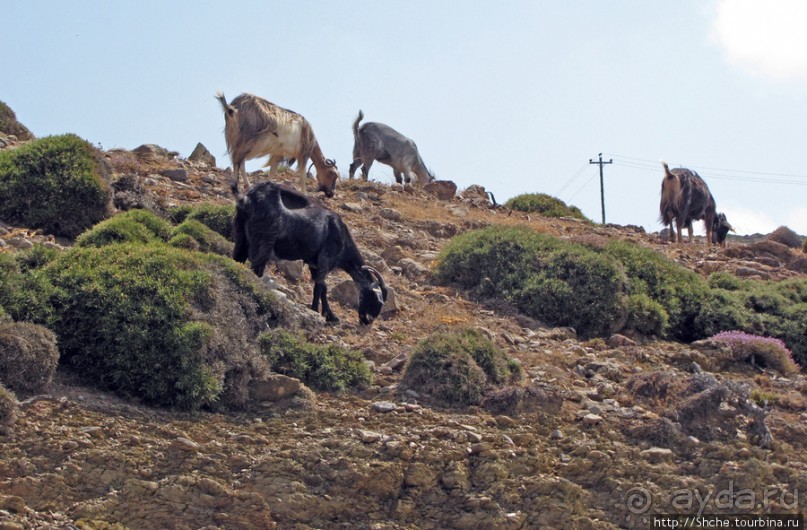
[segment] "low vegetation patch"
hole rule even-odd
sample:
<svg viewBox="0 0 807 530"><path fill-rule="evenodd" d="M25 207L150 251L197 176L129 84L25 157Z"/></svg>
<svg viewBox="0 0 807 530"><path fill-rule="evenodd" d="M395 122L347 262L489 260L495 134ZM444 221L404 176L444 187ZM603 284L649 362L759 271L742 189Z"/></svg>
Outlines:
<svg viewBox="0 0 807 530"><path fill-rule="evenodd" d="M790 351L781 340L769 337L757 336L739 331L733 330L720 332L710 339L728 345L735 361L751 362L759 366L766 367L776 370L785 375L792 375L798 373L799 368L794 360Z"/></svg>
<svg viewBox="0 0 807 530"><path fill-rule="evenodd" d="M442 404L449 406L477 405L481 403L486 389L490 386L501 386L519 382L524 376L519 364L511 359L478 331L474 330L465 330L458 333L435 333L418 344L406 368L403 380L404 384L415 391L429 395Z"/></svg>
<svg viewBox="0 0 807 530"><path fill-rule="evenodd" d="M59 356L55 335L48 329L38 325L29 323L2 323L0 327L0 382L9 389L20 395L32 395L40 392L50 383L57 367Z"/></svg>
<svg viewBox="0 0 807 530"><path fill-rule="evenodd" d="M156 242L166 242L172 246L202 252L209 252L227 256L232 254L232 243L210 228L195 219L187 219L175 227L168 221L149 211L140 209L134 209L119 214L102 222L77 237L77 247L98 247L119 243L133 243L146 244Z"/></svg>
<svg viewBox="0 0 807 530"><path fill-rule="evenodd" d="M175 207L170 210L170 218L174 223L179 224L187 220L194 220L198 221L220 235L226 238L230 237L232 233L232 222L235 212L234 204L220 205L209 203L199 205L186 205Z"/></svg>
<svg viewBox="0 0 807 530"><path fill-rule="evenodd" d="M172 230L171 237L168 241L168 245L204 252L209 252L225 256L232 256L233 244L224 237L199 221L194 219L187 219Z"/></svg>
<svg viewBox="0 0 807 530"><path fill-rule="evenodd" d="M613 241L602 247L591 247L565 241L524 228L493 227L461 234L445 246L439 258L437 278L440 283L459 285L477 299L505 299L526 314L550 325L574 327L583 339L626 330L644 335L693 342L730 329L779 338L792 351L794 360L804 368L807 362L807 279L780 281L743 280L727 273L717 273L707 279L682 267L654 250L624 241Z"/></svg>
<svg viewBox="0 0 807 530"><path fill-rule="evenodd" d="M88 383L130 397L137 397L151 404L191 409L213 406L224 395L223 405L237 407L245 404L247 391L243 388L230 388L231 383L241 386L250 378L263 376L268 369L252 342L266 326L278 324L273 298L243 268L225 258L170 247L162 243L138 244L125 243L94 247L74 247L43 267L53 290L49 303L59 311L42 316L58 336L63 359Z"/></svg>
<svg viewBox="0 0 807 530"><path fill-rule="evenodd" d="M480 298L502 298L513 303L525 314L553 325L574 327L581 336L588 337L604 334L620 329L625 318L626 279L622 270L612 258L583 246L567 242L523 228L493 227L457 236L443 249L437 273L439 281L446 283L459 283Z"/></svg>
<svg viewBox="0 0 807 530"><path fill-rule="evenodd" d="M40 228L51 234L73 238L110 214L111 191L99 152L87 142L74 135L69 134L35 140L16 149L0 151L0 217L9 222L16 223L32 228Z"/></svg>
<svg viewBox="0 0 807 530"><path fill-rule="evenodd" d="M34 249L14 255L9 253L0 253L0 314L5 314L10 320L19 321L35 321L48 322L55 311L49 299L53 293L53 288L48 278L37 266L46 262L54 256L58 251L46 250L41 246L35 246Z"/></svg>
<svg viewBox="0 0 807 530"><path fill-rule="evenodd" d="M1 101L0 102L0 133L4 133L8 135L12 135L16 136L18 140L26 141L34 138L34 136L29 129L19 122L13 110L8 105Z"/></svg>
<svg viewBox="0 0 807 530"><path fill-rule="evenodd" d="M146 244L159 240L166 241L171 235L172 227L169 222L146 210L134 209L119 214L96 225L79 236L76 241L77 246L84 247L99 247L119 243L135 243Z"/></svg>
<svg viewBox="0 0 807 530"><path fill-rule="evenodd" d="M372 383L372 373L360 353L330 344L320 345L307 342L304 338L288 331L278 329L261 335L259 339L261 351L275 372L299 379L312 388L325 391L334 391L365 388Z"/></svg>
<svg viewBox="0 0 807 530"><path fill-rule="evenodd" d="M505 206L514 210L530 213L536 213L546 217L569 217L589 221L585 216L580 209L575 206L570 206L561 200L546 194L540 193L524 194L509 199L505 204Z"/></svg>

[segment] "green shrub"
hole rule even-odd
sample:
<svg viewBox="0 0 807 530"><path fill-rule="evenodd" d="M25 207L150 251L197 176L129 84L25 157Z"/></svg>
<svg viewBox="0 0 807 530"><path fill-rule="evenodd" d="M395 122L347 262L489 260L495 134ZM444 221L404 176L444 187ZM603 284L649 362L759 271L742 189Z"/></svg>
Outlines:
<svg viewBox="0 0 807 530"><path fill-rule="evenodd" d="M710 275L708 281L710 288L717 289L721 289L731 291L737 291L743 289L743 281L733 274L723 271L718 271Z"/></svg>
<svg viewBox="0 0 807 530"><path fill-rule="evenodd" d="M472 329L466 329L451 335L458 343L458 347L469 353L478 366L484 371L489 382L496 385L518 382L523 378L523 371L520 364L509 357L490 340L483 335L480 331Z"/></svg>
<svg viewBox="0 0 807 530"><path fill-rule="evenodd" d="M27 271L40 268L55 259L59 255L62 250L52 246L47 246L36 242L32 248L18 252L15 257L22 271Z"/></svg>
<svg viewBox="0 0 807 530"><path fill-rule="evenodd" d="M511 301L532 273L532 260L537 254L559 248L561 242L554 238L536 233L524 228L492 227L482 230L472 231L454 238L441 250L437 272L437 279L442 283L456 283L473 291L478 296L493 296Z"/></svg>
<svg viewBox="0 0 807 530"><path fill-rule="evenodd" d="M624 318L625 277L619 264L609 257L577 244L567 242L523 228L491 228L467 233L453 239L442 251L437 272L438 281L445 283L458 283L477 296L502 298L516 304L525 314L553 325L573 326L581 336L587 337L614 331Z"/></svg>
<svg viewBox="0 0 807 530"><path fill-rule="evenodd" d="M74 135L65 135L44 138L26 144L16 149L0 151L0 217L7 221L33 228L40 228L49 233L72 238L106 217L109 213L111 194L99 153L87 142Z"/></svg>
<svg viewBox="0 0 807 530"><path fill-rule="evenodd" d="M260 349L275 372L299 379L312 388L325 391L334 391L352 388L359 389L369 386L372 382L372 374L360 353L333 345L319 345L310 343L300 336L281 330L275 330L259 336Z"/></svg>
<svg viewBox="0 0 807 530"><path fill-rule="evenodd" d="M141 397L146 403L191 409L213 405L223 393L235 400L224 405L243 406L244 390L227 388L229 381L245 381L243 377L231 377L232 374L259 372L265 363L249 341L269 325L276 325L277 319L272 300L248 274L246 270L229 260L215 255L189 252L159 243L145 245L128 243L99 247L74 247L43 268L56 290L50 301L59 310L53 317L52 328L58 336L63 360L67 361L86 382L128 396Z"/></svg>
<svg viewBox="0 0 807 530"><path fill-rule="evenodd" d="M0 306L6 314L16 321L34 321L47 325L55 311L49 300L53 293L53 288L46 274L37 268L30 268L32 256L37 252L35 247L28 253L22 253L15 256L8 253L0 253Z"/></svg>
<svg viewBox="0 0 807 530"><path fill-rule="evenodd" d="M10 135L15 135L18 139L23 141L30 140L34 138L33 134L22 124L17 121L17 117L13 111L8 105L1 101L0 102L0 132Z"/></svg>
<svg viewBox="0 0 807 530"><path fill-rule="evenodd" d="M669 325L669 317L666 311L661 304L651 299L648 295L642 293L629 296L627 303L627 317L626 328L633 330L645 336L655 336L660 337L664 336Z"/></svg>
<svg viewBox="0 0 807 530"><path fill-rule="evenodd" d="M505 206L515 210L530 213L537 213L546 217L570 217L588 221L580 209L574 206L569 206L564 202L559 199L543 193L535 193L533 194L523 194L510 199L505 204Z"/></svg>
<svg viewBox="0 0 807 530"><path fill-rule="evenodd" d="M5 323L0 325L0 383L19 394L30 395L41 392L52 379L59 359L59 352L57 348L55 335L48 329L38 325L29 323Z"/></svg>
<svg viewBox="0 0 807 530"><path fill-rule="evenodd" d="M171 220L175 223L179 224L187 220L197 220L215 232L226 238L231 237L232 229L232 222L235 212L235 206L231 204L227 205L219 205L208 203L195 206L185 205L172 208L170 211Z"/></svg>
<svg viewBox="0 0 807 530"><path fill-rule="evenodd" d="M626 281L622 270L618 263L608 257L581 246L567 243L564 248L541 258L536 262L539 268L524 285L522 291L515 299L517 306L528 315L553 325L570 326L576 329L579 335L585 338L606 334L619 330L624 322Z"/></svg>
<svg viewBox="0 0 807 530"><path fill-rule="evenodd" d="M146 210L134 209L119 214L96 225L79 236L76 241L77 246L84 247L99 247L116 243L139 243L144 244L159 240L167 240L171 233L171 226L169 222Z"/></svg>
<svg viewBox="0 0 807 530"><path fill-rule="evenodd" d="M691 332L692 340L708 337L721 331L735 329L750 329L755 320L751 312L745 308L741 298L734 292L717 289L704 291L703 295L699 300L699 306L691 325Z"/></svg>
<svg viewBox="0 0 807 530"><path fill-rule="evenodd" d="M697 322L702 306L708 295L709 287L706 281L696 273L685 269L663 255L651 249L625 241L612 241L605 247L604 252L619 262L623 266L628 282L628 290L631 295L644 294L662 306L669 318L668 335L676 339L688 342L707 337L698 331Z"/></svg>
<svg viewBox="0 0 807 530"><path fill-rule="evenodd" d="M231 256L234 245L218 233L214 231L199 221L192 219L187 219L172 230L168 244L174 246L204 252L210 252L226 256Z"/></svg>
<svg viewBox="0 0 807 530"><path fill-rule="evenodd" d="M403 384L417 392L429 395L441 403L450 406L478 405L482 400L488 381L485 371L476 363L473 357L456 335L441 333L436 333L421 341L416 347L407 365L403 379Z"/></svg>
<svg viewBox="0 0 807 530"><path fill-rule="evenodd" d="M807 330L807 303L800 303L790 307L785 311L781 317L770 320L763 329L765 333L782 340L792 352L792 357L803 369L807 368Z"/></svg>

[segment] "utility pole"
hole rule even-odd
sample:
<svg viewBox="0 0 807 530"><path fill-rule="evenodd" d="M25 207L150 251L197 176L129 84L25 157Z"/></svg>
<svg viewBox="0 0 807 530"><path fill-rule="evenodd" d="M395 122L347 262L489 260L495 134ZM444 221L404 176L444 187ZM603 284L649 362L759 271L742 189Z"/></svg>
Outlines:
<svg viewBox="0 0 807 530"><path fill-rule="evenodd" d="M600 182L601 194L602 216L602 224L605 225L605 207L604 190L603 167L604 164L612 164L614 160L610 159L608 162L603 161L602 157L602 153L599 153L599 161L595 161L591 159L589 161L590 164L599 164Z"/></svg>

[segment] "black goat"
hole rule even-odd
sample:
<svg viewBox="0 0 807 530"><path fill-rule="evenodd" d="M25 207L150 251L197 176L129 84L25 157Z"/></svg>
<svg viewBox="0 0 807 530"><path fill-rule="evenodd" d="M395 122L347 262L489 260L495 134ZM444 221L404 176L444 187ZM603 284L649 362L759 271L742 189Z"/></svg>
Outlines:
<svg viewBox="0 0 807 530"><path fill-rule="evenodd" d="M338 322L328 303L325 279L329 272L337 268L343 269L351 276L359 291L359 319L362 324L369 325L380 313L387 296L387 288L379 272L365 263L347 227L339 215L319 203L292 189L268 181L254 185L241 197L236 193L237 202L233 228L234 249L233 258L242 264L249 258L252 269L257 276L262 276L268 262L275 260L303 260L309 267L314 285L312 309L317 312L321 300L322 314L328 322Z"/></svg>

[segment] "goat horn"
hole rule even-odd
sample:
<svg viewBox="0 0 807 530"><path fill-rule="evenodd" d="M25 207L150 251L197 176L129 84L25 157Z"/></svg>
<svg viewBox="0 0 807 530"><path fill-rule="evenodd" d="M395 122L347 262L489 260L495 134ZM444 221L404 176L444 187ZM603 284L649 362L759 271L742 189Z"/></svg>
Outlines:
<svg viewBox="0 0 807 530"><path fill-rule="evenodd" d="M383 291L386 291L386 287L383 278L379 272L374 268L368 265L366 265L361 268L365 270L375 277Z"/></svg>

